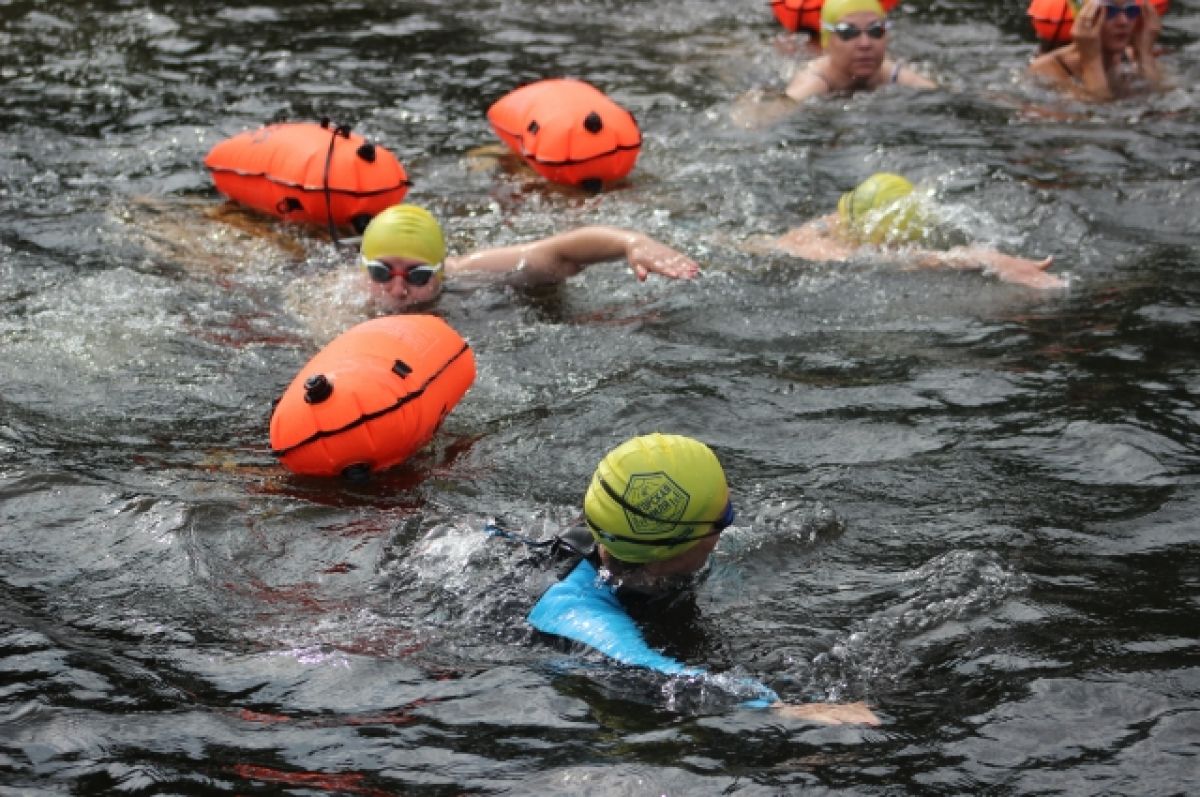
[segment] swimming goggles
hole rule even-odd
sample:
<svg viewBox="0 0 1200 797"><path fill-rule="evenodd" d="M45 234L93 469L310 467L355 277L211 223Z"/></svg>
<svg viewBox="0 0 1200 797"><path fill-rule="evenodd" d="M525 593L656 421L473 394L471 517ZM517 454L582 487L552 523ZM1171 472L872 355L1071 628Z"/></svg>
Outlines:
<svg viewBox="0 0 1200 797"><path fill-rule="evenodd" d="M840 22L834 25L827 23L822 23L822 28L846 42L853 41L865 33L869 38L877 40L882 39L887 33L891 26L890 20L878 20L862 28L850 23Z"/></svg>
<svg viewBox="0 0 1200 797"><path fill-rule="evenodd" d="M440 263L432 265L421 263L417 263L400 266L393 266L378 260L364 260L363 263L371 279L376 282L384 285L397 276L402 276L409 285L420 287L427 284L436 276L441 274L444 266Z"/></svg>
<svg viewBox="0 0 1200 797"><path fill-rule="evenodd" d="M677 520L659 517L645 511L627 501L619 494L603 479L598 479L603 490L620 506L628 512L657 524L676 526L713 526L708 533L694 535L689 531L685 531L675 537L654 539L640 539L610 532L600 527L585 512L584 519L588 526L601 538L614 543L629 543L646 546L664 546L669 547L718 535L732 524L736 516L731 500L727 502L719 518L703 520Z"/></svg>
<svg viewBox="0 0 1200 797"><path fill-rule="evenodd" d="M1141 14L1141 8L1139 4L1135 3L1128 5L1120 6L1112 4L1104 4L1106 20L1111 20L1119 15L1124 14L1130 21L1137 20Z"/></svg>

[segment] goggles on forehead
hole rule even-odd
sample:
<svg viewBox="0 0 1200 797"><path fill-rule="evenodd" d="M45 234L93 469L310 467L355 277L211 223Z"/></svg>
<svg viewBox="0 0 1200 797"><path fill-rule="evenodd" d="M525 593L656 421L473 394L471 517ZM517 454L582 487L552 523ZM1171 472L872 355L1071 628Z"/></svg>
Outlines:
<svg viewBox="0 0 1200 797"><path fill-rule="evenodd" d="M1121 6L1109 3L1104 5L1106 20L1111 20L1118 16L1123 14L1130 20L1135 20L1139 18L1141 13L1141 7L1137 3Z"/></svg>
<svg viewBox="0 0 1200 797"><path fill-rule="evenodd" d="M378 260L364 260L363 264L372 280L381 284L385 284L398 276L403 277L408 284L419 287L429 283L436 276L442 272L444 266L440 263L432 265L421 263L394 266Z"/></svg>
<svg viewBox="0 0 1200 797"><path fill-rule="evenodd" d="M864 34L873 39L882 39L890 29L891 25L890 20L878 20L862 28L850 23L840 22L836 24L822 23L823 29L835 35L844 42L852 41Z"/></svg>
<svg viewBox="0 0 1200 797"><path fill-rule="evenodd" d="M641 539L612 533L601 528L585 514L585 520L590 529L603 539L616 543L628 543L647 546L673 546L718 535L732 524L736 515L731 501L727 501L720 517L715 519L693 520L675 520L660 518L629 503L620 495L603 479L599 479L600 485L611 498L626 511L659 524L678 526L712 526L712 530L706 533L696 535L685 529L676 537L655 539Z"/></svg>

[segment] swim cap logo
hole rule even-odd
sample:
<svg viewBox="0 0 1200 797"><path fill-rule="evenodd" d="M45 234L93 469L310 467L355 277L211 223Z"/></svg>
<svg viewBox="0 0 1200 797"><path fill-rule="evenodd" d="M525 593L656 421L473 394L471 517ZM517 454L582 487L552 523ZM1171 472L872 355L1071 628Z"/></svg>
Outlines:
<svg viewBox="0 0 1200 797"><path fill-rule="evenodd" d="M675 522L683 517L691 496L664 472L647 474L633 474L629 480L622 499L629 505L636 508L639 512L624 511L629 527L634 534L645 535L658 535L675 531L680 528Z"/></svg>

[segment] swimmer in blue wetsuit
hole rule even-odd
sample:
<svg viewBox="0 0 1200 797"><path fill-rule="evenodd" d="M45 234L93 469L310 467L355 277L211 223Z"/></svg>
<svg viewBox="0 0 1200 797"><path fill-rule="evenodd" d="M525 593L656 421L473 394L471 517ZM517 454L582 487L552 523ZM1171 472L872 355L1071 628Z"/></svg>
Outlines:
<svg viewBox="0 0 1200 797"><path fill-rule="evenodd" d="M594 542L566 577L546 591L529 613L527 622L539 631L589 645L617 661L671 675L706 677L704 670L673 659L650 647L621 601L627 592L652 593L674 588L704 567L723 530L731 524L734 514L724 473L714 453L701 442L682 436L653 434L631 439L609 452L597 467L584 499L584 517ZM832 724L851 723L878 725L877 716L862 703L785 705L767 686L742 680L735 685L756 695L746 705L774 709L788 716Z"/></svg>

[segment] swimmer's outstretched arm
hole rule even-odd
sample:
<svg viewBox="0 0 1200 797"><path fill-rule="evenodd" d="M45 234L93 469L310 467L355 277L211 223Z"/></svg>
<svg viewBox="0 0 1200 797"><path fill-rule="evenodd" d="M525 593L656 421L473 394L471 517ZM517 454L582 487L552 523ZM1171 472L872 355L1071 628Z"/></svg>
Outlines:
<svg viewBox="0 0 1200 797"><path fill-rule="evenodd" d="M1045 272L1053 263L1053 257L1048 257L1040 261L1009 255L979 246L964 246L944 251L922 250L909 254L917 266L924 268L945 268L969 270L980 270L987 274L994 274L1002 281L1040 289L1066 288L1067 283L1063 278Z"/></svg>
<svg viewBox="0 0 1200 797"><path fill-rule="evenodd" d="M699 265L687 256L641 233L614 227L588 226L525 244L478 251L462 257L447 258L445 265L447 275L496 275L521 284L543 284L560 282L579 273L588 266L596 263L625 259L640 282L652 274L678 279L691 279L699 273Z"/></svg>
<svg viewBox="0 0 1200 797"><path fill-rule="evenodd" d="M598 582L596 567L585 558L562 580L551 586L531 609L525 620L536 630L584 644L623 664L645 668L665 674L695 677L709 677L704 669L688 666L648 646L640 630L616 597L615 588ZM787 717L829 724L880 724L877 716L863 703L816 703L795 705L782 703L772 689L750 679L740 679L739 686L758 694L744 706L772 709Z"/></svg>
<svg viewBox="0 0 1200 797"><path fill-rule="evenodd" d="M776 703L769 707L787 718L808 720L828 724L858 724L878 726L880 721L877 715L862 702L852 703L822 703L792 704Z"/></svg>

